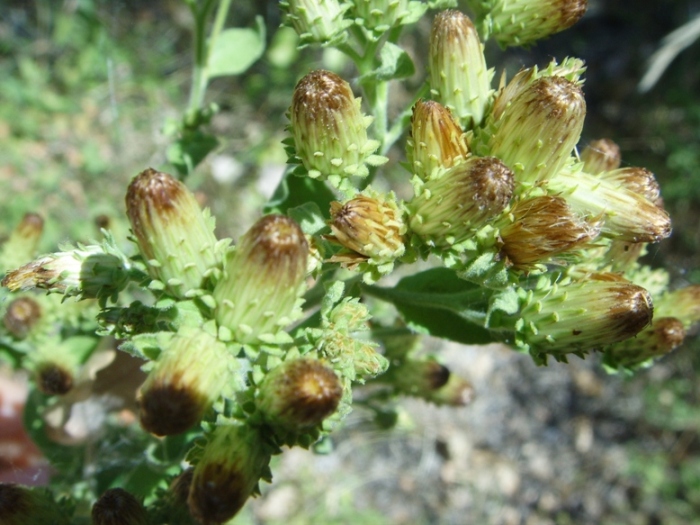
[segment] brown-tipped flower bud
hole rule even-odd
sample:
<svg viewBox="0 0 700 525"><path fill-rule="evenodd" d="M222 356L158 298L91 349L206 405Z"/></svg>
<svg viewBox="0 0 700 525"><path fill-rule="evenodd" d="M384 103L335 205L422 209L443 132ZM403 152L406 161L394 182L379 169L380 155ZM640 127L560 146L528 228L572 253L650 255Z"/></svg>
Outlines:
<svg viewBox="0 0 700 525"><path fill-rule="evenodd" d="M496 157L471 157L466 161L458 164L446 171L441 176L415 186L416 195L408 205L410 217L409 228L429 244L442 247L447 247L465 240L472 236L476 230L501 213L509 204L515 186L513 172Z"/></svg>
<svg viewBox="0 0 700 525"><path fill-rule="evenodd" d="M681 320L686 330L700 321L700 285L691 285L663 294L656 302L658 317L673 317Z"/></svg>
<svg viewBox="0 0 700 525"><path fill-rule="evenodd" d="M159 357L140 390L138 398L141 424L147 431L159 436L179 434L199 423L205 412L222 393L227 383L231 383L236 375L236 362L226 350L225 345L206 332L200 329L183 330L174 336Z"/></svg>
<svg viewBox="0 0 700 525"><path fill-rule="evenodd" d="M361 111L359 98L355 98L349 84L337 75L326 70L316 70L303 77L295 88L289 115L296 156L306 169L310 177L322 180L328 179L336 187L345 188L349 176L366 177L369 172L366 164L379 165L389 159L373 154L380 145L378 141L368 139L367 130L372 121L372 117L364 116Z"/></svg>
<svg viewBox="0 0 700 525"><path fill-rule="evenodd" d="M569 28L583 16L587 8L587 0L490 0L483 3L487 14L483 19L484 31L488 36L493 36L500 46L524 46Z"/></svg>
<svg viewBox="0 0 700 525"><path fill-rule="evenodd" d="M546 277L541 278L533 290L518 289L520 310L518 314L499 317L501 312L496 312L489 321L492 330L502 323L504 328L511 327L515 332L515 344L528 350L537 362L546 363L548 354L563 360L566 353L578 353L601 348L634 336L650 324L653 313L653 306L650 294L643 288L633 284L614 274L600 274L581 281L572 281L568 278L553 283Z"/></svg>
<svg viewBox="0 0 700 525"><path fill-rule="evenodd" d="M407 359L396 366L392 366L382 380L390 382L399 392L413 396L424 397L430 392L440 389L447 383L451 375L450 371L447 367L432 359L422 360Z"/></svg>
<svg viewBox="0 0 700 525"><path fill-rule="evenodd" d="M204 523L218 524L226 522L236 514L255 491L258 482L268 466L270 457L263 448L263 440L256 430L240 425L218 426L205 446L200 459L195 467L188 500L190 512L194 517Z"/></svg>
<svg viewBox="0 0 700 525"><path fill-rule="evenodd" d="M13 300L8 306L3 319L5 327L10 334L17 339L24 339L42 317L42 309L39 303L33 297L25 296Z"/></svg>
<svg viewBox="0 0 700 525"><path fill-rule="evenodd" d="M339 379L333 370L318 360L306 358L302 358L283 362L268 373L260 386L257 404L269 424L287 429L295 430L318 425L337 409L343 394L343 390Z"/></svg>
<svg viewBox="0 0 700 525"><path fill-rule="evenodd" d="M435 170L449 168L466 159L468 151L464 132L452 116L449 110L437 102L420 100L413 106L410 135L407 141L407 156L412 169L413 173L423 180L427 180Z"/></svg>
<svg viewBox="0 0 700 525"><path fill-rule="evenodd" d="M686 334L683 324L680 320L672 317L655 317L651 326L643 330L634 337L617 343L606 350L604 362L607 366L618 367L635 368L650 362L650 360L667 354L682 344Z"/></svg>
<svg viewBox="0 0 700 525"><path fill-rule="evenodd" d="M652 172L644 168L638 167L627 167L599 173L598 176L614 185L619 185L619 186L642 196L652 203L660 207L660 187Z"/></svg>
<svg viewBox="0 0 700 525"><path fill-rule="evenodd" d="M287 0L280 2L280 7L285 14L285 23L293 27L299 36L301 44L318 43L329 45L342 42L346 36L346 29L353 21L343 19L344 12L351 6L348 2L341 2L337 0Z"/></svg>
<svg viewBox="0 0 700 525"><path fill-rule="evenodd" d="M17 225L0 249L0 272L11 268L15 268L24 264L35 256L37 247L43 232L44 222L43 218L39 215L35 213L27 213Z"/></svg>
<svg viewBox="0 0 700 525"><path fill-rule="evenodd" d="M304 288L309 248L301 228L290 218L280 215L269 215L260 219L240 240L232 257L228 260L224 275L215 288L213 294L217 304L215 314L217 322L231 331L234 340L241 343L259 343L261 338L279 332L280 328L289 324L296 313Z"/></svg>
<svg viewBox="0 0 700 525"><path fill-rule="evenodd" d="M351 251L350 255L342 253L331 259L331 262L347 262L352 265L365 261L378 265L389 263L403 255L405 250L404 239L406 228L402 218L402 213L397 204L393 194L384 195L372 191L371 195L360 195L343 203L332 201L330 211L331 219L329 224L333 235L327 237Z"/></svg>
<svg viewBox="0 0 700 525"><path fill-rule="evenodd" d="M593 174L597 174L619 168L621 161L621 155L619 146L610 139L603 138L591 141L583 150L580 155L581 159L584 164L584 171Z"/></svg>
<svg viewBox="0 0 700 525"><path fill-rule="evenodd" d="M455 407L459 407L468 405L475 399L475 392L471 382L456 374L450 373L447 382L440 388L429 392L425 399L437 405L445 405Z"/></svg>
<svg viewBox="0 0 700 525"><path fill-rule="evenodd" d="M37 487L30 488L8 483L0 483L0 522L4 525L70 525L70 521L61 508L46 489Z"/></svg>
<svg viewBox="0 0 700 525"><path fill-rule="evenodd" d="M490 152L514 170L517 181L528 187L552 177L565 165L580 137L586 111L586 106L582 90L576 83L559 76L544 76L534 81L515 98L496 124L496 130L490 142Z"/></svg>
<svg viewBox="0 0 700 525"><path fill-rule="evenodd" d="M671 226L670 217L664 209L651 202L640 194L618 184L609 183L606 179L583 172L572 172L563 169L547 184L548 191L553 194L558 194L565 198L574 212L582 215L600 217L602 222L601 234L610 238L631 242L657 242L671 235Z"/></svg>
<svg viewBox="0 0 700 525"><path fill-rule="evenodd" d="M133 233L152 277L161 281L177 297L185 297L190 291L201 288L204 280L220 263L216 248L217 240L213 233L214 223L207 210L202 211L195 197L185 185L170 175L148 168L135 177L129 186L126 197L127 212Z"/></svg>
<svg viewBox="0 0 700 525"><path fill-rule="evenodd" d="M36 384L40 391L47 395L65 395L72 389L74 382L75 370L67 367L60 363L54 362L42 362L37 365L36 376Z"/></svg>
<svg viewBox="0 0 700 525"><path fill-rule="evenodd" d="M593 240L601 232L597 222L577 215L571 209L563 197L539 196L518 201L507 218L508 224L500 228L500 236L503 242L503 252L517 269L528 269L539 263L547 262L551 257L572 252Z"/></svg>
<svg viewBox="0 0 700 525"><path fill-rule="evenodd" d="M130 493L120 488L112 488L103 493L101 497L95 502L92 508L92 521L93 525L148 525L148 519L146 511L142 504Z"/></svg>
<svg viewBox="0 0 700 525"><path fill-rule="evenodd" d="M400 24L402 19L411 13L409 6L409 0L357 0L352 3L354 3L353 14L357 22L361 23L366 28L371 29L379 34L385 32L392 27Z"/></svg>
<svg viewBox="0 0 700 525"><path fill-rule="evenodd" d="M433 22L430 39L429 50L430 88L443 105L450 109L466 128L472 128L481 124L492 99L494 91L490 86L494 71L487 69L482 44L471 20L464 14L455 10L446 10L437 14Z"/></svg>

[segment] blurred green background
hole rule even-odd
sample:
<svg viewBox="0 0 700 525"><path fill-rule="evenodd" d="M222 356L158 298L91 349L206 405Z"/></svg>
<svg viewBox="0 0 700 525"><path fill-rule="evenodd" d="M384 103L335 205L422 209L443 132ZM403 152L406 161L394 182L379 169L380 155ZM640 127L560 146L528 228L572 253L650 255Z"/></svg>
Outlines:
<svg viewBox="0 0 700 525"><path fill-rule="evenodd" d="M482 380L479 402L456 415L411 401L405 416L413 422L392 433L377 433L359 413L336 439L345 455L334 460L295 454L278 468L277 481L241 519L241 523L351 523L686 524L700 521L700 395L698 341L693 334L683 347L654 367L632 378L606 377L595 364L554 365L548 370L535 369L526 357L496 352ZM50 251L63 241L86 241L99 237L99 228L106 225L125 243L124 191L132 176L149 166L160 168L168 165L168 124L180 118L186 106L191 72L191 22L187 8L179 0L35 0L2 0L0 14L0 239L5 238L24 213L35 210L47 220L41 251ZM651 56L664 36L700 13L700 1L630 2L592 0L585 18L572 28L527 50L501 50L489 43L486 55L497 74L571 55L583 58L588 66L585 86L588 114L582 143L601 137L613 138L621 147L624 165L644 166L655 172L674 223L673 238L651 248L646 262L668 268L676 284L700 283L700 40L677 56L652 90L643 94L636 89ZM222 108L209 127L222 142L188 180L216 215L219 235L236 237L256 219L284 164L285 113L297 78L321 64L352 78L353 71L335 55L314 50L296 51L293 35L279 29L277 1L234 1L228 25L251 27L257 14L265 20L268 48L264 57L243 75L213 80L207 97ZM464 465L497 475L505 458L514 465L516 489L504 482L493 487L449 475L449 466L460 464L457 443L470 441L459 433L487 423L496 439L477 438ZM542 447L555 472L569 472L556 461L574 461L569 494L527 466L527 449L536 445ZM399 93L409 92L424 80L425 44L430 25L429 16L406 33L403 42L416 62L418 72ZM509 433L507 421L479 419L490 414L531 414L531 429ZM594 447L580 447L581 421L589 423ZM468 354L466 376L478 374L482 354ZM402 178L399 149L392 154L391 180ZM605 476L608 454L618 454L613 476ZM600 505L587 503L585 493L593 487ZM432 472L437 478L416 481L415 472ZM420 470L419 462L434 461L440 468ZM367 478L373 467L381 466L385 476ZM465 355L451 349L458 369ZM522 393L503 379L513 376ZM327 489L332 481L340 490Z"/></svg>

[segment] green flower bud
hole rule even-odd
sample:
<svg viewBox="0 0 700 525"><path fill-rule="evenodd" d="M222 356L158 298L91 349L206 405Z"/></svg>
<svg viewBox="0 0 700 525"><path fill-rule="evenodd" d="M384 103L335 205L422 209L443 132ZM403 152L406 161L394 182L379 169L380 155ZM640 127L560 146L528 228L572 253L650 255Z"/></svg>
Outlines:
<svg viewBox="0 0 700 525"><path fill-rule="evenodd" d="M383 33L395 25L399 25L401 20L410 13L408 8L409 0L354 0L354 5L353 14L364 27L375 30L378 33Z"/></svg>
<svg viewBox="0 0 700 525"><path fill-rule="evenodd" d="M631 242L657 242L671 235L671 221L665 210L651 202L643 196L627 188L610 182L603 178L578 171L563 170L548 182L547 191L564 197L574 212L586 216L600 217L602 222L601 234L619 240Z"/></svg>
<svg viewBox="0 0 700 525"><path fill-rule="evenodd" d="M482 10L488 12L483 20L484 33L495 38L499 45L503 47L512 46L524 46L569 28L583 16L587 7L587 0L482 0Z"/></svg>
<svg viewBox="0 0 700 525"><path fill-rule="evenodd" d="M70 525L71 522L49 492L45 489L37 487L31 488L9 483L0 483L0 518L3 525Z"/></svg>
<svg viewBox="0 0 700 525"><path fill-rule="evenodd" d="M396 366L392 366L382 380L390 382L394 386L398 392L414 396L425 397L428 393L441 388L447 383L451 374L449 369L443 365L432 359L422 360L407 359Z"/></svg>
<svg viewBox="0 0 700 525"><path fill-rule="evenodd" d="M92 508L92 525L148 525L149 522L146 511L142 504L130 493L120 488L112 488L103 493L101 497L96 501Z"/></svg>
<svg viewBox="0 0 700 525"><path fill-rule="evenodd" d="M8 332L17 339L24 339L42 317L42 309L37 300L27 296L15 298L8 306L6 312L3 318L4 324Z"/></svg>
<svg viewBox="0 0 700 525"><path fill-rule="evenodd" d="M201 288L204 280L220 263L216 248L217 240L213 233L214 223L207 210L203 212L194 196L184 184L167 174L148 168L135 177L129 186L126 197L127 212L133 233L152 277L161 281L178 298L186 297L193 290Z"/></svg>
<svg viewBox="0 0 700 525"><path fill-rule="evenodd" d="M140 421L145 430L159 436L179 434L199 423L205 413L222 393L226 385L236 377L236 361L227 352L224 344L208 333L200 329L183 329L171 339L167 347L163 350L140 390L138 401L140 409Z"/></svg>
<svg viewBox="0 0 700 525"><path fill-rule="evenodd" d="M482 122L492 101L494 90L490 87L494 71L487 69L482 45L475 27L467 15L455 10L447 10L437 14L433 22L430 39L429 50L430 87L436 98L454 114L467 129L479 126Z"/></svg>
<svg viewBox="0 0 700 525"><path fill-rule="evenodd" d="M115 297L128 283L131 264L119 251L110 249L109 245L102 246L91 245L46 255L7 274L0 284L13 291L35 288L45 289L49 292L73 296L83 299L92 298L106 299Z"/></svg>
<svg viewBox="0 0 700 525"><path fill-rule="evenodd" d="M345 262L351 265L368 260L372 263L378 265L391 262L404 254L405 249L403 235L407 232L402 217L402 213L397 204L393 193L388 195L372 193L373 196L360 195L343 203L332 201L330 211L331 219L329 224L333 235L327 238L340 244L352 252L348 254L339 254L330 259L331 262Z"/></svg>
<svg viewBox="0 0 700 525"><path fill-rule="evenodd" d="M598 176L613 185L617 185L641 196L660 207L662 207L660 199L660 187L652 172L644 168L638 167L626 167L598 173Z"/></svg>
<svg viewBox="0 0 700 525"><path fill-rule="evenodd" d="M274 426L295 430L318 425L338 408L343 392L340 381L332 369L315 359L302 358L283 362L268 373L260 386L257 403L267 422Z"/></svg>
<svg viewBox="0 0 700 525"><path fill-rule="evenodd" d="M296 86L290 111L290 126L293 136L296 157L308 172L308 176L321 180L327 179L337 187L345 188L349 176L366 177L369 173L366 163L374 166L384 163L388 159L373 154L380 145L378 141L368 139L366 131L373 118L365 116L361 113L360 99L355 98L349 84L334 73L323 70L316 70L303 77Z"/></svg>
<svg viewBox="0 0 700 525"><path fill-rule="evenodd" d="M540 196L518 200L506 220L510 223L500 228L500 236L503 242L503 252L517 269L528 269L540 263L547 262L551 257L573 251L592 241L600 232L600 226L596 221L582 217L574 213L562 197Z"/></svg>
<svg viewBox="0 0 700 525"><path fill-rule="evenodd" d="M585 172L593 174L599 174L603 172L615 170L620 167L621 159L620 148L616 143L609 139L604 138L592 141L585 147L580 156L584 164L583 168Z"/></svg>
<svg viewBox="0 0 700 525"><path fill-rule="evenodd" d="M536 287L530 290L519 289L517 293L520 305L519 314L498 319L499 312L495 312L489 324L492 329L509 326L515 330L515 344L528 350L537 362L546 363L547 355L552 355L559 360L564 360L567 353L580 353L601 348L634 336L651 323L653 308L651 296L644 288L633 284L615 274L594 274L586 280L572 281L567 278L555 283L544 277L539 280Z"/></svg>
<svg viewBox="0 0 700 525"><path fill-rule="evenodd" d="M437 102L420 100L413 106L410 134L406 144L408 160L414 174L424 181L430 178L435 170L449 168L467 158L468 150L464 133L459 125L452 116L449 110Z"/></svg>
<svg viewBox="0 0 700 525"><path fill-rule="evenodd" d="M683 343L686 333L682 322L678 319L671 317L655 317L651 326L641 331L634 337L615 344L608 348L605 353L604 362L607 366L615 368L619 367L634 368L649 364L651 359L658 358L669 353Z"/></svg>
<svg viewBox="0 0 700 525"><path fill-rule="evenodd" d="M37 247L43 232L44 222L42 217L34 213L27 213L11 233L0 249L0 272L11 268L15 268L24 264L35 256Z"/></svg>
<svg viewBox="0 0 700 525"><path fill-rule="evenodd" d="M576 83L559 76L546 76L536 80L527 86L512 102L503 113L502 118L495 124L496 128L489 145L491 154L498 157L515 172L517 181L527 188L556 174L567 162L580 137L586 111L586 106L582 91Z"/></svg>
<svg viewBox="0 0 700 525"><path fill-rule="evenodd" d="M685 328L688 329L693 325L700 321L700 285L691 285L663 294L656 302L656 312L658 317L673 317L681 320Z"/></svg>
<svg viewBox="0 0 700 525"><path fill-rule="evenodd" d="M453 373L450 373L447 381L442 387L428 392L424 399L437 405L443 405L455 407L459 407L468 405L475 399L475 393L472 384L467 380Z"/></svg>
<svg viewBox="0 0 700 525"><path fill-rule="evenodd" d="M290 218L280 215L269 215L260 219L240 240L233 255L227 262L224 276L212 292L217 304L215 314L218 323L231 330L233 339L240 343L259 343L262 336L276 333L291 322L296 314L301 296L305 288L305 280L309 250L307 241L300 227Z"/></svg>
<svg viewBox="0 0 700 525"><path fill-rule="evenodd" d="M36 384L40 391L47 395L65 395L72 389L76 372L75 367L69 367L62 363L50 361L39 362L36 368Z"/></svg>
<svg viewBox="0 0 700 525"><path fill-rule="evenodd" d="M344 14L350 6L349 3L336 0L286 0L279 3L280 7L285 14L285 23L293 28L300 37L301 44L318 43L332 45L343 42L346 37L346 28L353 22L343 19Z"/></svg>
<svg viewBox="0 0 700 525"><path fill-rule="evenodd" d="M455 165L440 176L423 183L414 179L416 196L408 204L410 218L409 223L410 230L417 234L428 244L440 247L447 247L461 242L471 237L475 231L500 214L507 206L510 201L514 187L514 180L512 171L496 157L470 157L464 162Z"/></svg>
<svg viewBox="0 0 700 525"><path fill-rule="evenodd" d="M263 449L263 440L256 430L240 425L218 426L205 446L199 461L195 466L188 500L190 513L201 522L215 524L227 522L241 509L249 497L256 491L257 483L268 467L270 456Z"/></svg>

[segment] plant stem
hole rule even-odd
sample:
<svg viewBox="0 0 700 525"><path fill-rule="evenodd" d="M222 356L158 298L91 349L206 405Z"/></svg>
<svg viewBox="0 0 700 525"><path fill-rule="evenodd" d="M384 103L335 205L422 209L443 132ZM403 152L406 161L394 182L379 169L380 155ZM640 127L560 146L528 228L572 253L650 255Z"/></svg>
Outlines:
<svg viewBox="0 0 700 525"><path fill-rule="evenodd" d="M207 42L206 33L206 21L211 10L217 0L205 0L200 10L195 3L189 3L194 19L195 24L194 31L194 62L192 82L189 101L185 117L185 122L190 122L194 117L202 105L208 82L207 65L210 47L213 41ZM219 17L221 10L217 14L217 22L219 21ZM223 0L222 3L229 3L229 0Z"/></svg>

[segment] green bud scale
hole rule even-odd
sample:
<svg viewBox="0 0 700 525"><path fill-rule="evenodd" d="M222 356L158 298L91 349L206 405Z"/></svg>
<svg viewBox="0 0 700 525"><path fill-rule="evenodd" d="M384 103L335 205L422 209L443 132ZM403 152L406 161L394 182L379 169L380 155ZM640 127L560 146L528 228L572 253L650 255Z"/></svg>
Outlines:
<svg viewBox="0 0 700 525"><path fill-rule="evenodd" d="M218 323L232 332L232 337L237 343L261 343L260 336L275 334L291 322L297 313L300 297L304 290L309 248L302 229L291 219L282 215L269 215L260 219L240 240L233 254L227 262L223 278L218 283L213 292L216 303L215 317Z"/></svg>
<svg viewBox="0 0 700 525"><path fill-rule="evenodd" d="M492 101L494 90L490 87L494 71L487 69L482 44L471 20L464 14L455 10L447 10L438 13L434 19L430 37L429 52L430 87L436 98L454 114L465 128L469 129L481 124Z"/></svg>
<svg viewBox="0 0 700 525"><path fill-rule="evenodd" d="M133 233L152 277L161 281L176 297L185 298L191 291L202 288L204 279L221 263L216 249L217 240L214 234L214 222L207 211L202 211L195 197L185 185L170 175L148 168L135 177L129 186L126 197L127 213Z"/></svg>
<svg viewBox="0 0 700 525"><path fill-rule="evenodd" d="M347 2L335 0L286 0L278 3L285 14L285 23L293 27L299 36L302 44L317 43L330 45L342 42L346 36L346 28L353 22L343 19L344 14L351 5Z"/></svg>
<svg viewBox="0 0 700 525"><path fill-rule="evenodd" d="M400 24L401 19L409 14L409 0L354 0L352 13L361 24L366 28L374 30L378 33L382 33L394 26Z"/></svg>

